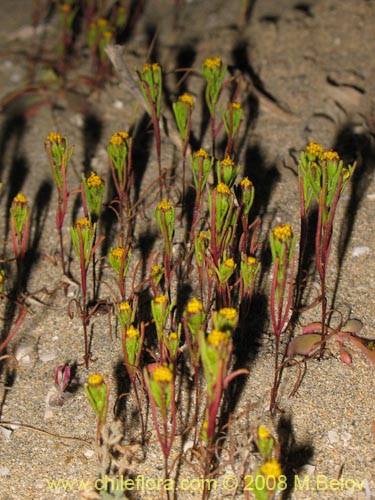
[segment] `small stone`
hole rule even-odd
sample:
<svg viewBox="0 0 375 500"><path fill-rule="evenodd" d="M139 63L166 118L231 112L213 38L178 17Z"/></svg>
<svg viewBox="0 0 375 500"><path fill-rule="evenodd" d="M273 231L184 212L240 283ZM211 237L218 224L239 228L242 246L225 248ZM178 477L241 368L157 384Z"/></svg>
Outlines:
<svg viewBox="0 0 375 500"><path fill-rule="evenodd" d="M57 357L57 356L56 352L52 351L47 351L39 355L39 359L43 362L45 363L51 361Z"/></svg>
<svg viewBox="0 0 375 500"><path fill-rule="evenodd" d="M352 256L355 257L356 257L368 254L370 252L370 248L366 246L355 246L352 252Z"/></svg>

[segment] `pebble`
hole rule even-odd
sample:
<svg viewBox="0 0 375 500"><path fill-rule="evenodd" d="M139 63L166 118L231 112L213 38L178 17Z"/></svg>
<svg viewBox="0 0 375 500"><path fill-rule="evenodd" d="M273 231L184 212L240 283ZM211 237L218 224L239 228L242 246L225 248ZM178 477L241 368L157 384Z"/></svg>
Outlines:
<svg viewBox="0 0 375 500"><path fill-rule="evenodd" d="M355 257L356 257L368 254L370 252L370 248L366 246L355 246L352 252L352 256Z"/></svg>

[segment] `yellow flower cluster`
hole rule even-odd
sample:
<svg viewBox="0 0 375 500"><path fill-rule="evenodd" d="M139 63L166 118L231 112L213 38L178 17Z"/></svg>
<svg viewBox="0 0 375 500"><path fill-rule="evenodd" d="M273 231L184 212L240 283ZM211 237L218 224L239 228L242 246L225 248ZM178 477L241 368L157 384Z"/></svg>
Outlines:
<svg viewBox="0 0 375 500"><path fill-rule="evenodd" d="M145 63L142 69L142 73L144 73L151 70L152 72L156 72L160 70L160 67L158 63L154 63L150 64L149 63Z"/></svg>
<svg viewBox="0 0 375 500"><path fill-rule="evenodd" d="M220 165L227 166L234 166L234 161L228 156L226 156L220 163Z"/></svg>
<svg viewBox="0 0 375 500"><path fill-rule="evenodd" d="M101 187L104 183L103 179L94 172L92 172L87 180L87 185L89 189Z"/></svg>
<svg viewBox="0 0 375 500"><path fill-rule="evenodd" d="M219 347L222 343L227 345L228 341L228 335L220 330L214 329L207 335L207 340L209 344L215 347Z"/></svg>
<svg viewBox="0 0 375 500"><path fill-rule="evenodd" d="M248 178L249 177L244 177L240 183L241 187L244 189L248 188L254 185L253 184Z"/></svg>
<svg viewBox="0 0 375 500"><path fill-rule="evenodd" d="M152 377L155 382L169 383L171 382L173 378L173 374L171 370L166 366L158 366L152 373Z"/></svg>
<svg viewBox="0 0 375 500"><path fill-rule="evenodd" d="M223 266L224 266L230 269L234 269L235 265L234 259L233 258L229 258L227 259L223 262Z"/></svg>
<svg viewBox="0 0 375 500"><path fill-rule="evenodd" d="M185 103L191 106L192 108L194 105L194 99L190 94L186 93L185 93L180 96L179 97L179 102Z"/></svg>
<svg viewBox="0 0 375 500"><path fill-rule="evenodd" d="M140 334L139 330L132 325L126 330L126 337L131 338L135 338L140 336Z"/></svg>
<svg viewBox="0 0 375 500"><path fill-rule="evenodd" d="M167 296L165 295L162 295L158 296L154 298L154 302L157 304L163 304L167 302L168 300Z"/></svg>
<svg viewBox="0 0 375 500"><path fill-rule="evenodd" d="M258 431L258 435L259 439L269 439L267 438L271 437L270 432L263 426L259 426Z"/></svg>
<svg viewBox="0 0 375 500"><path fill-rule="evenodd" d="M279 478L282 472L281 467L277 460L273 459L274 460L266 461L260 468L260 473L265 476L268 477L274 478L275 480Z"/></svg>
<svg viewBox="0 0 375 500"><path fill-rule="evenodd" d="M163 200L159 202L157 206L158 210L167 211L171 210L172 208L172 206L169 201L165 198Z"/></svg>
<svg viewBox="0 0 375 500"><path fill-rule="evenodd" d="M255 257L251 256L248 256L247 258L247 262L250 266L251 265L255 266L257 262Z"/></svg>
<svg viewBox="0 0 375 500"><path fill-rule="evenodd" d="M178 334L175 332L170 332L169 337L169 339L173 341L178 340Z"/></svg>
<svg viewBox="0 0 375 500"><path fill-rule="evenodd" d="M236 309L227 307L226 308L222 308L219 310L219 314L229 321L237 318L237 313Z"/></svg>
<svg viewBox="0 0 375 500"><path fill-rule="evenodd" d="M155 264L152 268L151 273L153 276L159 274L161 271L161 267L157 264Z"/></svg>
<svg viewBox="0 0 375 500"><path fill-rule="evenodd" d="M108 23L107 19L103 18L99 18L98 21L98 26L102 27L102 28L108 25Z"/></svg>
<svg viewBox="0 0 375 500"><path fill-rule="evenodd" d="M216 188L217 193L221 194L230 195L231 193L230 189L225 183L221 182L216 186L215 190Z"/></svg>
<svg viewBox="0 0 375 500"><path fill-rule="evenodd" d="M337 152L332 150L328 150L330 151L324 151L322 155L322 160L331 161L339 161L340 159L340 158Z"/></svg>
<svg viewBox="0 0 375 500"><path fill-rule="evenodd" d="M91 227L91 223L89 219L86 217L84 217L77 220L75 225L77 226L90 228Z"/></svg>
<svg viewBox="0 0 375 500"><path fill-rule="evenodd" d="M187 313L191 314L195 314L203 311L203 306L201 301L194 297L194 298L189 301L186 308Z"/></svg>
<svg viewBox="0 0 375 500"><path fill-rule="evenodd" d="M231 104L232 109L236 110L240 110L242 109L241 104L235 101L232 101Z"/></svg>
<svg viewBox="0 0 375 500"><path fill-rule="evenodd" d="M100 385L104 383L104 380L102 375L97 373L93 373L95 374L90 375L88 379L88 384L91 386L96 386Z"/></svg>
<svg viewBox="0 0 375 500"><path fill-rule="evenodd" d="M18 203L25 204L27 203L27 199L22 193L18 193L13 199L13 203Z"/></svg>
<svg viewBox="0 0 375 500"><path fill-rule="evenodd" d="M211 70L216 68L220 69L222 65L222 61L221 58L217 57L211 57L209 58L208 58L204 61L203 66Z"/></svg>
<svg viewBox="0 0 375 500"><path fill-rule="evenodd" d="M122 259L123 255L124 255L125 249L121 247L111 248L111 253L112 257L116 258L117 259Z"/></svg>
<svg viewBox="0 0 375 500"><path fill-rule="evenodd" d="M127 132L123 131L117 131L117 132L113 134L109 142L110 142L111 145L118 146L122 145L129 137L129 135Z"/></svg>
<svg viewBox="0 0 375 500"><path fill-rule="evenodd" d="M209 156L208 152L202 148L201 148L193 154L195 158L198 157L208 158Z"/></svg>
<svg viewBox="0 0 375 500"><path fill-rule="evenodd" d="M62 142L62 138L63 139L61 134L56 132L50 132L47 136L45 140L45 142L53 142L57 144L59 144Z"/></svg>
<svg viewBox="0 0 375 500"><path fill-rule="evenodd" d="M291 226L288 224L283 224L285 225L280 225L274 228L273 231L273 236L278 240L281 242L292 238L292 233Z"/></svg>
<svg viewBox="0 0 375 500"><path fill-rule="evenodd" d="M310 155L317 157L323 154L324 150L321 144L315 143L314 141L310 141L308 145L306 147L305 152Z"/></svg>
<svg viewBox="0 0 375 500"><path fill-rule="evenodd" d="M127 301L123 301L121 302L120 302L118 307L119 307L120 312L130 312L131 308L129 302Z"/></svg>

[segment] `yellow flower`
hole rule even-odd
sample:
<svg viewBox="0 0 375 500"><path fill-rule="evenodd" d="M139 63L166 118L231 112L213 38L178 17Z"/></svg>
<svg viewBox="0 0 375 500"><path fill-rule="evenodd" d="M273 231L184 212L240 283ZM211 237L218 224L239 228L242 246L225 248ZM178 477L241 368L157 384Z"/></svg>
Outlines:
<svg viewBox="0 0 375 500"><path fill-rule="evenodd" d="M208 235L206 231L200 231L198 237L199 239L204 240L208 240Z"/></svg>
<svg viewBox="0 0 375 500"><path fill-rule="evenodd" d="M18 193L13 199L13 203L18 203L25 204L27 203L27 199L22 193Z"/></svg>
<svg viewBox="0 0 375 500"><path fill-rule="evenodd" d="M234 269L235 265L234 259L233 258L230 258L226 259L223 263L223 265L227 267L227 268Z"/></svg>
<svg viewBox="0 0 375 500"><path fill-rule="evenodd" d="M176 332L171 332L169 335L169 339L173 341L176 340L178 340L178 336Z"/></svg>
<svg viewBox="0 0 375 500"><path fill-rule="evenodd" d="M89 228L91 227L91 223L89 219L87 217L83 217L83 218L78 219L75 224L77 226L79 226L83 228L85 227Z"/></svg>
<svg viewBox="0 0 375 500"><path fill-rule="evenodd" d="M215 347L219 347L222 343L227 345L228 341L228 335L220 330L214 329L208 334L207 339L208 343Z"/></svg>
<svg viewBox="0 0 375 500"><path fill-rule="evenodd" d="M160 70L160 67L158 63L148 64L150 63L145 63L142 69L142 73L144 73L151 70L151 71L155 72Z"/></svg>
<svg viewBox="0 0 375 500"><path fill-rule="evenodd" d="M194 99L190 94L186 93L185 93L180 96L179 97L179 102L185 103L191 106L192 108L194 105Z"/></svg>
<svg viewBox="0 0 375 500"><path fill-rule="evenodd" d="M237 101L233 101L232 100L231 105L234 110L240 110L242 109L240 103L236 102Z"/></svg>
<svg viewBox="0 0 375 500"><path fill-rule="evenodd" d="M252 256L248 256L247 259L247 263L251 265L254 265L255 267L257 260L256 262L256 258Z"/></svg>
<svg viewBox="0 0 375 500"><path fill-rule="evenodd" d="M329 151L325 151L322 155L322 160L331 161L337 161L337 163L340 159L340 158L337 152L331 150Z"/></svg>
<svg viewBox="0 0 375 500"><path fill-rule="evenodd" d="M113 37L113 35L111 31L106 31L103 33L103 37L107 39L107 40L111 40Z"/></svg>
<svg viewBox="0 0 375 500"><path fill-rule="evenodd" d="M171 382L173 378L173 374L171 370L166 366L158 366L152 373L152 377L155 382L162 382L169 383Z"/></svg>
<svg viewBox="0 0 375 500"><path fill-rule="evenodd" d="M95 374L90 375L88 379L88 384L91 386L96 386L100 385L104 383L104 380L102 375L97 373L93 373Z"/></svg>
<svg viewBox="0 0 375 500"><path fill-rule="evenodd" d="M203 64L206 68L211 70L216 68L220 69L222 65L222 61L221 58L217 57L212 57L206 59Z"/></svg>
<svg viewBox="0 0 375 500"><path fill-rule="evenodd" d="M187 305L186 310L189 314L195 314L203 311L203 306L201 301L194 297L193 299L189 301Z"/></svg>
<svg viewBox="0 0 375 500"><path fill-rule="evenodd" d="M281 466L280 465L277 460L274 459L270 461L266 461L260 468L260 473L265 476L277 479L279 478L282 472Z"/></svg>
<svg viewBox="0 0 375 500"><path fill-rule="evenodd" d="M119 146L121 145L129 138L129 134L127 132L123 131L117 131L117 132L113 134L109 142L110 142L111 145Z"/></svg>
<svg viewBox="0 0 375 500"><path fill-rule="evenodd" d="M291 227L288 223L284 225L280 225L274 228L273 230L273 234L275 238L281 242L292 238L292 232Z"/></svg>
<svg viewBox="0 0 375 500"><path fill-rule="evenodd" d="M136 329L132 324L126 331L126 337L130 338L134 338L140 336L140 333L138 329Z"/></svg>
<svg viewBox="0 0 375 500"><path fill-rule="evenodd" d="M194 157L199 157L208 158L209 156L208 152L206 151L202 148L199 149L199 150L194 153Z"/></svg>
<svg viewBox="0 0 375 500"><path fill-rule="evenodd" d="M269 431L264 427L263 426L259 426L258 431L258 435L259 439L267 439L271 436Z"/></svg>
<svg viewBox="0 0 375 500"><path fill-rule="evenodd" d="M323 154L324 150L321 144L316 143L312 141L310 141L308 145L306 147L305 152L310 155L317 157Z"/></svg>
<svg viewBox="0 0 375 500"><path fill-rule="evenodd" d="M158 203L157 208L160 210L164 211L168 211L172 209L172 206L166 198L163 199L163 200Z"/></svg>
<svg viewBox="0 0 375 500"><path fill-rule="evenodd" d="M129 312L131 309L130 305L128 301L124 301L120 302L118 307L121 312Z"/></svg>
<svg viewBox="0 0 375 500"><path fill-rule="evenodd" d="M66 4L60 6L61 11L66 14L70 13L71 11L71 5L66 3Z"/></svg>
<svg viewBox="0 0 375 500"><path fill-rule="evenodd" d="M167 296L165 295L162 295L158 296L154 298L154 302L157 304L163 304L167 302L168 300Z"/></svg>
<svg viewBox="0 0 375 500"><path fill-rule="evenodd" d="M123 256L125 251L124 248L118 247L111 249L111 253L112 257L119 259L122 259Z"/></svg>
<svg viewBox="0 0 375 500"><path fill-rule="evenodd" d="M104 182L103 179L94 172L92 172L87 180L87 184L88 188L95 188L100 187L102 186Z"/></svg>
<svg viewBox="0 0 375 500"><path fill-rule="evenodd" d="M151 273L153 275L159 274L161 270L161 268L158 264L154 264L152 268Z"/></svg>
<svg viewBox="0 0 375 500"><path fill-rule="evenodd" d="M103 18L101 18L98 20L98 24L100 27L104 27L108 25L108 23L107 19Z"/></svg>
<svg viewBox="0 0 375 500"><path fill-rule="evenodd" d="M346 168L344 167L342 170L343 179L344 181L348 179L351 175L350 171Z"/></svg>
<svg viewBox="0 0 375 500"><path fill-rule="evenodd" d="M228 156L226 156L225 159L220 162L221 165L226 166L234 166L234 161Z"/></svg>
<svg viewBox="0 0 375 500"><path fill-rule="evenodd" d="M215 190L216 188L217 193L221 194L230 195L231 193L230 189L225 183L221 182L216 186Z"/></svg>
<svg viewBox="0 0 375 500"><path fill-rule="evenodd" d="M62 142L62 138L63 139L61 134L56 132L50 132L47 136L45 140L45 142L53 142L59 144Z"/></svg>
<svg viewBox="0 0 375 500"><path fill-rule="evenodd" d="M245 189L250 187L254 184L247 178L249 177L244 177L240 183L241 187Z"/></svg>
<svg viewBox="0 0 375 500"><path fill-rule="evenodd" d="M222 308L219 310L219 314L228 320L232 320L237 318L237 313L236 309L227 307L226 308Z"/></svg>

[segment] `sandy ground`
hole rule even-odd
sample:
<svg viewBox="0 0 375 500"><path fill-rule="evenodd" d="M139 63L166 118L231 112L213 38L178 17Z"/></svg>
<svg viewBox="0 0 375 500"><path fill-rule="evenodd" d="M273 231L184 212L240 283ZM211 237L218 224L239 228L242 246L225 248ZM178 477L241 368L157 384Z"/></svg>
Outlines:
<svg viewBox="0 0 375 500"><path fill-rule="evenodd" d="M240 1L199 1L180 2L180 17L174 26L172 1L149 1L124 49L128 67L141 67L146 59L152 32L158 31L153 55L163 66L169 90L176 84L175 68L192 66L198 69L207 56L221 56L233 72L242 71L245 83L240 94L245 113L240 158L244 173L252 179L256 189L254 214L262 217L263 236L275 223L291 223L298 233L298 200L295 159L311 138L339 151L346 161L358 161L357 172L339 208L327 293L343 316L362 319L364 336L374 339L375 284L374 245L375 182L374 177L375 88L374 65L375 2L366 0L315 0L299 3L288 0L252 2L247 21L239 28ZM26 277L30 312L7 352L25 354L16 370L2 360L0 386L0 419L9 423L0 427L0 500L36 499L80 499L79 488L84 489L103 472L94 447L95 417L81 388L88 375L84 367L78 367L68 401L47 415L45 402L57 364L80 362L84 345L79 319L67 317L66 306L77 290L71 285L67 299L61 290L47 294L60 284L61 272L51 259L59 247L53 221L56 197L43 146L44 137L52 130L61 130L75 147L70 183L77 186L82 172L94 168L108 180L109 173L105 147L111 134L118 129L126 130L142 115L128 91L113 77L103 91L79 99L73 94L58 95L57 107L44 106L26 122L14 121L8 111L3 113L0 141L0 172L4 186L0 201L2 241L9 237L6 221L10 200L21 189L27 196L34 211L31 242L34 258ZM260 348L245 362L250 373L237 405L237 414L246 409L246 414L233 429L232 465L220 471L212 498L245 498L243 492L232 493L228 477L239 481L250 444L250 431L258 424L269 425L279 440L288 489L281 497L299 500L332 499L375 500L374 368L355 350L351 367L341 363L337 353L308 363L306 374L295 396L288 398L298 375L295 367L285 371L279 394L279 405L285 412L272 418L267 410L273 374L272 336L263 291L269 284L269 269L259 286L254 320L249 326L249 334L256 337ZM29 69L27 51L32 49L30 1L3 1L0 71L1 97L25 85ZM108 374L113 388L113 402L122 382L121 345L116 333L111 341L106 317L95 317L92 350L97 360L89 369ZM156 480L162 477L162 459L156 439L153 433L145 450L128 448L122 463L129 477ZM208 133L200 137L200 115L203 80L194 73L183 83L198 101L192 132L201 145L209 147ZM197 473L186 465L178 475L193 481L175 496L179 499L195 498ZM142 188L153 178L156 167L153 146L144 134L146 168ZM123 444L128 444L138 424L130 410L122 420ZM151 238L155 229L150 221L139 220L135 232L141 244ZM142 491L128 492L128 498L160 498L152 481ZM170 142L163 138L163 165L170 167L176 154ZM72 480L71 491L53 487L52 480ZM72 200L66 226L66 242L74 208ZM53 40L56 23L52 20L48 37ZM73 278L78 280L78 270L73 262L71 270ZM103 287L103 299L111 300L111 294ZM23 424L12 428L9 421ZM136 458L128 456L134 450Z"/></svg>

